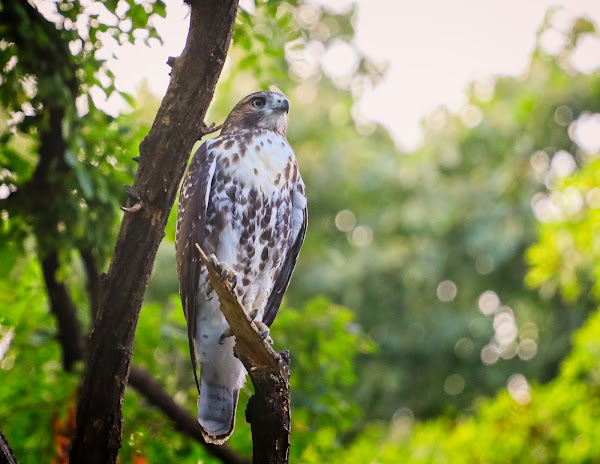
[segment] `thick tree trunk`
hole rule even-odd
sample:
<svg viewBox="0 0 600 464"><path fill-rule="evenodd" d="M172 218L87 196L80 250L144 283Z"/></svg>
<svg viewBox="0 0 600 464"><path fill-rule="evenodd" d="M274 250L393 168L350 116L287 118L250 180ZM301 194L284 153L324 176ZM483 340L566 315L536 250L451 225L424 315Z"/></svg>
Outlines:
<svg viewBox="0 0 600 464"><path fill-rule="evenodd" d="M237 0L195 0L191 6L191 22L186 46L181 56L174 61L170 85L150 132L140 146L139 169L130 195L137 205L124 215L108 275L100 282L99 310L91 336L85 376L81 391L77 414L77 429L71 453L71 463L115 463L121 444L122 415L121 406L129 372L134 336L145 288L152 269L157 249L164 235L164 229L193 144L204 134L204 118L225 60L237 11Z"/></svg>

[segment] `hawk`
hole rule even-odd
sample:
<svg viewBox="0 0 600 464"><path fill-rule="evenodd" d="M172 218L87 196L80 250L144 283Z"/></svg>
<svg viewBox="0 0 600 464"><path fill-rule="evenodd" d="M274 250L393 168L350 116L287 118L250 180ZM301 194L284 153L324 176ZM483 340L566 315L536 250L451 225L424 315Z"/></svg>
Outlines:
<svg viewBox="0 0 600 464"><path fill-rule="evenodd" d="M262 328L264 338L277 313L296 263L305 235L307 224L307 205L304 186L294 153L286 138L289 102L285 96L279 93L264 91L245 96L234 108L225 120L219 136L202 144L193 157L181 187L178 209L176 240L177 266L182 303L187 323L190 354L199 393L198 418L205 440L217 444L224 443L233 432L239 392L245 381L247 371L233 353L234 340L228 334L229 327L220 309L218 298L212 298L206 270L201 264L195 244L199 244L232 283L237 297L244 309ZM199 363L200 377L196 372Z"/></svg>

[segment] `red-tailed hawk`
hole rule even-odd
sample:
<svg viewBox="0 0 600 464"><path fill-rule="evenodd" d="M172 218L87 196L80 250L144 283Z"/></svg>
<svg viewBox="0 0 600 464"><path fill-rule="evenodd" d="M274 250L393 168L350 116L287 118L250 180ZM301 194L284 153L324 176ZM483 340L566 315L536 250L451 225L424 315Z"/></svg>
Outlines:
<svg viewBox="0 0 600 464"><path fill-rule="evenodd" d="M224 338L228 325L220 309L218 298L210 298L206 272L201 264L195 245L199 244L207 254L220 262L225 276L234 282L236 295L244 308L255 320L270 326L276 315L287 287L305 236L307 217L305 190L294 153L286 138L289 103L284 95L266 91L251 94L241 100L229 114L218 137L207 141L196 152L181 187L178 211L176 242L177 265L182 302L187 322L190 353L199 391L198 418L206 442L221 444L233 433L239 390L245 382L246 372L242 364L233 354L233 338ZM197 364L200 364L200 381L197 375ZM269 330L265 326L265 338Z"/></svg>

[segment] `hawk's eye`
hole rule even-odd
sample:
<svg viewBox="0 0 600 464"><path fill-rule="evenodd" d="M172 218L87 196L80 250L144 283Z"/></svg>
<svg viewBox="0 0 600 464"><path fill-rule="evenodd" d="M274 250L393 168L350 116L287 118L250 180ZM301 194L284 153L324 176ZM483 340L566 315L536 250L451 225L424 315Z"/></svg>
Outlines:
<svg viewBox="0 0 600 464"><path fill-rule="evenodd" d="M255 107L256 108L260 108L264 106L266 102L265 103L265 99L261 97L256 97L258 98L254 98L251 102L251 106Z"/></svg>

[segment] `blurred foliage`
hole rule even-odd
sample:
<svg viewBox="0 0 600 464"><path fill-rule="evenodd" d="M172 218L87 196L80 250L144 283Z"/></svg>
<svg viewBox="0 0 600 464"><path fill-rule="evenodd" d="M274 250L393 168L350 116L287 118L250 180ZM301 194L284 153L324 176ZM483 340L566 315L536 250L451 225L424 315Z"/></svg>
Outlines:
<svg viewBox="0 0 600 464"><path fill-rule="evenodd" d="M597 414L600 316L594 315L576 336L573 350L565 360L573 332L597 307L600 294L599 242L600 170L597 150L585 146L580 135L600 113L600 71L582 73L570 64L581 40L598 36L591 21L578 17L568 30L554 27L552 11L543 21L527 72L518 77L492 77L471 83L460 111L439 108L423 120L425 145L410 154L398 148L384 128L362 117L359 102L381 77L386 67L363 56L353 43L355 6L339 12L301 1L257 2L255 11L240 11L231 48L208 121L220 123L242 95L274 85L289 96L292 104L289 138L299 158L309 197L310 221L307 239L284 306L272 327L276 348L291 350L293 410L292 462L594 462L600 456L598 430L592 420ZM52 249L60 251L59 281L67 285L88 328L85 269L77 250L91 249L101 270L107 266L120 218L124 184L132 182L137 147L150 125L160 102L143 86L135 97L120 94L133 108L115 118L100 111L98 93L120 98L107 64L109 44L159 40L152 21L166 12L163 1L74 2L44 2L44 22L32 19L25 33L0 18L0 142L0 423L21 462L49 462L57 455L72 413L81 367L69 374L62 371L54 321L48 306L39 260ZM173 245L175 224L173 211L160 249L137 330L134 362L147 368L177 401L194 414L196 398L176 280ZM150 462L215 462L200 445L175 432L167 419L130 388L125 397L122 463L141 457ZM236 431L229 444L242 454L251 454L250 432L243 413L252 388L249 384L242 392ZM327 67L325 56L338 47L349 49L356 59L345 69ZM44 166L42 154L48 133L64 145L52 165ZM36 203L24 196L42 167L48 185ZM561 34L564 45L551 53L542 46L547 33ZM27 18L26 2L0 2L0 7ZM59 107L60 132L49 130ZM35 59L40 48L56 60ZM9 39L19 31L22 43Z"/></svg>
<svg viewBox="0 0 600 464"><path fill-rule="evenodd" d="M517 375L514 382L509 382L509 390L501 393L493 400L479 401L475 417L462 416L455 419L444 417L424 423L414 424L410 415L399 415L395 417L389 430L373 427L329 463L351 463L355 462L389 464L400 462L413 463L503 463L510 462L531 463L577 463L596 462L600 454L600 430L596 418L600 412L600 311L597 311L576 334L572 353L562 362L560 376L545 385L530 385ZM304 462L321 462L316 459Z"/></svg>
<svg viewBox="0 0 600 464"><path fill-rule="evenodd" d="M65 416L69 399L74 395L78 381L78 373L68 374L63 371L60 361L60 346L56 343L53 317L46 310L46 298L40 269L30 255L20 258L8 278L0 280L0 355L0 423L21 463L51 462L54 455L54 446L51 425L53 418Z"/></svg>
<svg viewBox="0 0 600 464"><path fill-rule="evenodd" d="M408 408L419 417L468 409L476 397L497 391L515 371L546 381L556 375L559 361L568 351L571 331L580 325L594 305L585 295L568 305L551 291L537 291L523 284L528 269L523 253L535 241L537 220L531 203L553 183L559 182L556 165L566 156L577 166L585 162L580 149L569 133L580 116L600 111L600 75L577 72L569 63L578 39L595 34L587 21L577 20L559 52L551 56L538 44L525 75L517 77L490 77L468 85L465 104L457 114L440 107L424 120L425 145L413 153L400 152L385 129L363 118L357 101L379 80L383 67L356 53L356 64L346 75L322 68L321 58L338 43L330 28L331 15L306 5L293 13L300 25L299 36L291 35L274 20L259 31L269 31L270 40L289 40L285 57L276 62L270 56L256 69L230 65L220 81L210 120L221 121L240 95L271 83L291 97L292 105L289 138L299 157L309 197L310 229L286 300L294 306L320 293L357 311L360 323L380 347L376 355L363 356L356 368L363 374L355 392L370 418L389 419L397 409ZM278 69L287 66L289 78L262 82L268 65ZM482 298L491 295L497 303L485 314L480 309ZM229 57L233 61L254 51L234 47ZM551 12L539 32L539 37L553 31ZM448 382L458 378L463 387L448 394ZM256 17L269 18L266 6L258 6ZM497 329L501 324L512 335L503 338ZM172 258L165 257L165 265L172 266ZM277 9L276 16L287 8L285 4ZM347 22L338 28L346 33Z"/></svg>
<svg viewBox="0 0 600 464"><path fill-rule="evenodd" d="M122 186L132 178L134 166L130 159L148 128L133 114L112 118L96 106L104 98L133 100L126 94L118 92L114 85L114 76L107 66L107 60L113 55L105 51L119 44L158 41L159 37L152 23L154 17L166 15L165 4L160 0L129 1L117 0L75 2L69 0L41 1L37 10L26 1L0 2L0 66L3 70L0 88L0 105L5 116L0 124L0 181L10 189L13 198L5 205L12 219L4 222L1 239L14 242L34 231L42 257L53 249L83 248L92 250L100 265L111 251L119 216L118 206L123 202ZM63 197L61 202L51 201L54 194ZM36 214L40 210L46 210L46 214Z"/></svg>
<svg viewBox="0 0 600 464"><path fill-rule="evenodd" d="M46 310L46 295L42 285L39 266L31 253L19 259L9 278L0 282L1 303L4 308L0 317L0 423L21 463L51 462L56 445L51 425L58 419L67 417L77 391L80 369L72 373L63 372L60 362L60 348L55 339L53 318ZM361 409L352 399L351 388L355 381L352 363L357 354L372 351L372 346L356 324L351 310L334 305L322 298L309 301L300 311L288 307L278 318L276 348L291 350L293 372L292 383L294 411L293 418L294 438L293 457L298 458L313 447L315 434L326 433L329 437L351 429ZM178 295L173 295L164 306L155 303L144 305L137 332L133 362L148 368L181 405L193 413L196 407L197 393L194 383L190 382L185 323ZM142 455L150 462L173 462L195 460L215 462L201 445L176 431L165 416L146 402L134 389L128 389L125 398L122 460L130 463L134 454ZM252 392L250 383L242 392L235 434L230 441L231 445L246 455L251 454L250 429L244 418L245 405ZM341 446L341 442L328 441L326 449L330 454Z"/></svg>
<svg viewBox="0 0 600 464"><path fill-rule="evenodd" d="M586 295L592 295L596 300L600 299L600 248L598 242L600 234L600 160L595 158L575 174L562 180L557 188L552 189L547 195L538 197L536 203L540 209L544 220L538 227L540 236L539 241L527 251L527 258L531 268L525 281L532 286L541 286L544 292L560 292L564 300L570 303Z"/></svg>

